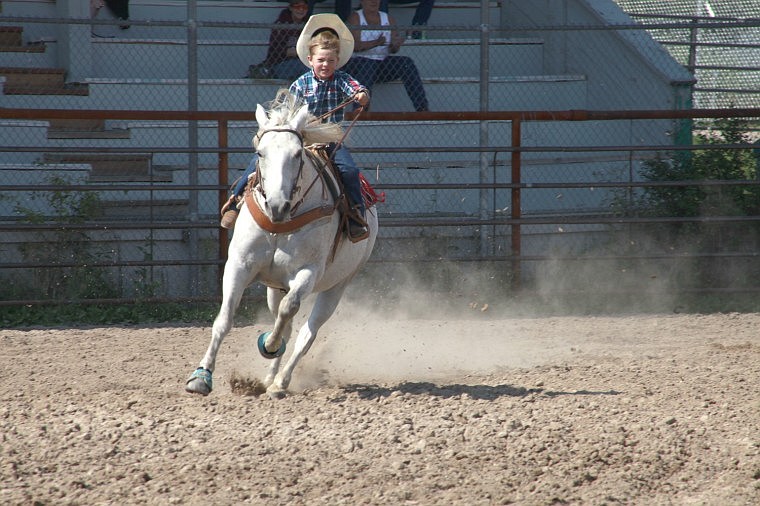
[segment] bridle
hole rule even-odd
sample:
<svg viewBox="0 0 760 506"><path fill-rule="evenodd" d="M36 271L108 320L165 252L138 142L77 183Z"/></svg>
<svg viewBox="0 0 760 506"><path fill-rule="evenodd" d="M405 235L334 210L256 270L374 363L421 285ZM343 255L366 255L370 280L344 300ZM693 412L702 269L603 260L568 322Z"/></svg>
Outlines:
<svg viewBox="0 0 760 506"><path fill-rule="evenodd" d="M301 151L299 167L293 183L289 199L291 201L300 190L299 182L302 176L304 164L303 151L303 137L300 132L289 128L272 128L270 129L264 129L256 134L257 145L260 141L264 134L272 132L285 132L294 134L299 140L301 147ZM262 173L259 161L257 161L256 177L263 181L264 177ZM263 187L259 186L261 194L266 198Z"/></svg>
<svg viewBox="0 0 760 506"><path fill-rule="evenodd" d="M263 135L269 132L288 132L297 136L301 143L301 158L298 173L291 192L290 202L300 190L298 183L302 176L305 156L309 156L315 164L317 174L314 180L302 194L299 200L291 205L290 214L291 219L285 222L274 223L269 216L265 214L257 199L253 198L254 191L258 192L266 202L266 195L262 187L263 177L261 168L258 162L254 178L248 185L245 194L245 202L255 222L263 229L271 233L288 233L296 230L320 218L331 216L337 208L338 204L337 193L333 193L334 203L316 207L296 215L297 210L304 201L306 197L319 180L323 180L323 194L326 187L324 165L320 165L315 155L311 154L303 145L303 138L299 131L288 128L274 128L263 130L256 134L257 144Z"/></svg>

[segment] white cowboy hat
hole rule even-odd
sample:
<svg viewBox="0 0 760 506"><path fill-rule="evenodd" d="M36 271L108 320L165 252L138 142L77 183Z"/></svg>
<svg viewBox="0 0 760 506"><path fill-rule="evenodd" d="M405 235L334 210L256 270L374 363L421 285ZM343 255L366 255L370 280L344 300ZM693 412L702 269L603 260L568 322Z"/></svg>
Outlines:
<svg viewBox="0 0 760 506"><path fill-rule="evenodd" d="M344 66L348 61L352 55L354 47L354 38L349 30L338 15L330 13L315 14L309 18L302 31L297 42L296 49L298 55L303 64L310 68L311 66L308 60L309 52L309 45L312 37L317 33L323 30L330 30L337 34L340 42L340 46L339 61L336 68Z"/></svg>

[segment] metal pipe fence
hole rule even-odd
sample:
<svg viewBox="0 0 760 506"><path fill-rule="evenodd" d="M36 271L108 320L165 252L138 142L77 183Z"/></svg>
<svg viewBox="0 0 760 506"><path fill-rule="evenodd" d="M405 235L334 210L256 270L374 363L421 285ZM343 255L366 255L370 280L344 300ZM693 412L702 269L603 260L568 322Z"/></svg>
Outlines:
<svg viewBox="0 0 760 506"><path fill-rule="evenodd" d="M492 135L488 146L459 147L454 145L381 147L352 145L358 160L374 160L392 156L401 161L416 153L451 158L465 152L503 158L485 182L479 164L469 165L467 159L436 166L436 159L406 161L414 165L380 170L378 178L369 163L364 169L378 191L388 193L388 206L379 204L381 230L378 247L369 268L386 269L388 265L480 265L479 269L493 269L508 281L506 291L517 294L523 289L536 289L546 265L568 264L645 263L666 271L683 262L706 262L704 277L721 262L747 262L744 273L756 273L760 238L760 181L757 172L740 177L662 179L597 177L598 164L626 162L639 166L665 153L675 162L696 153L750 153L758 160L757 146L739 141L681 145L629 144L573 146L529 145L525 138L532 125L599 122L678 120L746 120L758 122L760 109L738 109L671 111L530 111L426 113L366 113L359 124L376 125L391 122L398 128L475 121L510 127L498 139ZM205 121L214 125L216 144L196 148L156 146L105 150L113 154L189 152L217 157L200 184L177 183L188 168L175 168L172 180L139 181L135 183L54 179L69 170L76 174L82 167L53 166L53 179L22 183L0 178L0 202L15 202L15 210L3 213L0 229L5 238L0 272L6 286L51 283L47 291L30 298L14 296L20 289L3 295L2 305L71 301L200 300L216 298L229 236L218 225L218 209L226 198L228 183L236 173L227 166L231 153L250 153L250 148L229 142L229 127L249 119L249 113L161 111L161 121ZM757 200L740 212L727 196L712 210L700 207L692 215L654 214L633 204L621 207L635 192L699 191L709 196L738 191ZM40 120L53 118L152 119L157 113L149 111L81 111L0 109L0 120ZM573 180L566 173L549 180L538 177L546 162L536 156L583 153L583 180ZM637 249L620 246L632 238L670 233L697 226L683 241L702 241L720 231L721 237L709 247L685 250L685 243L651 244ZM758 290L757 277L742 275L742 283L672 285L673 289L702 292L739 293ZM550 207L545 196L533 197L547 192L564 196L577 192L593 197L593 202ZM178 195L186 202L192 194L201 209L195 217L188 216L186 203L179 203L180 212L169 215L161 207ZM78 275L91 286L74 290L55 287ZM456 207L471 194L486 191L488 195L485 205L478 197L475 206ZM45 151L34 145L6 145L0 152ZM97 146L79 146L72 150L58 149L57 154L101 152ZM41 207L21 213L17 209L32 194ZM440 211L420 209L420 202L437 200ZM80 212L89 195L96 197L92 210ZM550 165L552 171L567 164L561 160ZM385 170L396 176L386 184ZM122 215L131 206L141 210ZM109 285L106 295L96 290Z"/></svg>
<svg viewBox="0 0 760 506"><path fill-rule="evenodd" d="M358 165L386 201L379 205L382 231L367 274L378 283L410 272L431 289L481 282L507 293L604 290L741 293L758 289L757 145L760 91L751 85L757 65L759 19L630 16L594 10L587 1L546 2L546 9L518 0L440 3L425 29L410 25L414 8L393 6L401 30L411 34L398 53L414 62L432 112L414 112L412 95L401 80L380 83L372 89L372 111L363 115L348 139ZM62 301L205 300L217 298L229 235L218 227L218 209L250 158L255 103L264 103L291 80L252 77L246 70L264 59L275 14L284 6L269 2L203 2L139 4L125 29L123 19L89 19L84 2L62 0L54 6L10 1L0 19L0 229L0 305ZM39 9L28 16L22 8Z"/></svg>

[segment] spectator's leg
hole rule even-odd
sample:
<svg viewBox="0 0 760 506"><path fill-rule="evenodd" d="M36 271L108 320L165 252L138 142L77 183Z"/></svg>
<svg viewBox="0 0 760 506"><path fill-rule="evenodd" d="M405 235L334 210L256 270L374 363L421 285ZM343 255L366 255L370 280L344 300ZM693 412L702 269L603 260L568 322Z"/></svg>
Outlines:
<svg viewBox="0 0 760 506"><path fill-rule="evenodd" d="M407 93L416 111L425 111L429 110L428 103L425 92L419 72L414 62L411 58L404 56L388 56L381 64L381 66L377 73L377 82L385 82L400 79L403 83Z"/></svg>
<svg viewBox="0 0 760 506"><path fill-rule="evenodd" d="M308 70L298 58L288 58L272 67L272 77L289 81L293 81L302 75Z"/></svg>
<svg viewBox="0 0 760 506"><path fill-rule="evenodd" d="M379 62L371 59L357 56L355 56L350 59L345 68L348 73L357 81L371 92L373 86L376 81L379 67Z"/></svg>
<svg viewBox="0 0 760 506"><path fill-rule="evenodd" d="M434 6L435 0L421 0L419 3L412 20L412 25L427 25L428 21L430 17Z"/></svg>

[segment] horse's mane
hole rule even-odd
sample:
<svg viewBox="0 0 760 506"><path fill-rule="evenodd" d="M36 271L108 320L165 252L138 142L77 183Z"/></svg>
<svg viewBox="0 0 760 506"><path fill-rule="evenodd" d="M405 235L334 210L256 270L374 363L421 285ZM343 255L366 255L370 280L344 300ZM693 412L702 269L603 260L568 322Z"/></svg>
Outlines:
<svg viewBox="0 0 760 506"><path fill-rule="evenodd" d="M293 96L288 90L283 88L278 91L274 100L263 105L271 122L270 127L287 125L295 116L303 104L303 101ZM329 122L325 123L319 122L315 116L309 113L306 124L301 133L304 139L304 145L327 143L336 142L340 141L343 135L343 130L339 124Z"/></svg>

